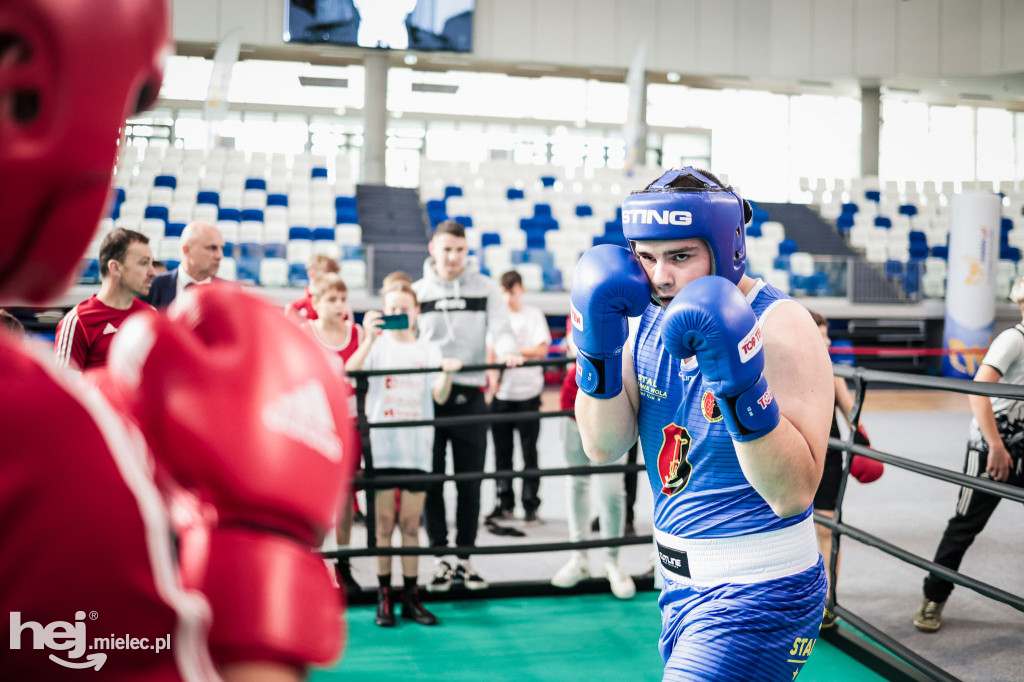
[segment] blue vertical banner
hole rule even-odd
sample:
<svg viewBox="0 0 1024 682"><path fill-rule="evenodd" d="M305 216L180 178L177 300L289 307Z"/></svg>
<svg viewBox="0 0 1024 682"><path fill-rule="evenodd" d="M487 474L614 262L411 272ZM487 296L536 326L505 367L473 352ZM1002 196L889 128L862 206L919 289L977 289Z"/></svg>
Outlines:
<svg viewBox="0 0 1024 682"><path fill-rule="evenodd" d="M944 349L950 352L943 359L943 377L972 379L983 356L982 349L987 347L991 339L995 314L995 280L999 246L1001 201L999 195L982 192L967 192L954 196L952 204L952 218L949 242L946 305L943 339Z"/></svg>

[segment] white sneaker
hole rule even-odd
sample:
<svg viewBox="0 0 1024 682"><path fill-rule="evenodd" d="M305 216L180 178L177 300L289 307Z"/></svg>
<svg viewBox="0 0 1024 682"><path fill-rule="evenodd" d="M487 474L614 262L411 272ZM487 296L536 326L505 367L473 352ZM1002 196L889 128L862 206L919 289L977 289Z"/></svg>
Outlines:
<svg viewBox="0 0 1024 682"><path fill-rule="evenodd" d="M620 565L616 559L607 559L604 564L605 572L610 584L612 593L619 599L628 600L635 596L636 590L634 582L631 578Z"/></svg>
<svg viewBox="0 0 1024 682"><path fill-rule="evenodd" d="M570 559L554 576L551 580L551 584L556 587L563 588L571 588L577 585L581 581L590 577L589 565L586 556L574 554Z"/></svg>

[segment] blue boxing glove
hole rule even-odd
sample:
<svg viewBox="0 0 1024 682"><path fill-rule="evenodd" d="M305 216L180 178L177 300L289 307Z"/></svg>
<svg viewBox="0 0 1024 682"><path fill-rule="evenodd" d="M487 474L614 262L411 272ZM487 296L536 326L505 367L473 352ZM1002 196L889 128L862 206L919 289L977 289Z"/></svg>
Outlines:
<svg viewBox="0 0 1024 682"><path fill-rule="evenodd" d="M603 244L587 250L580 259L576 267L570 294L573 341L578 349L576 380L580 390L596 398L607 399L618 395L622 391L621 370L622 348L628 337L628 317L641 315L650 301L651 291L649 281L643 269L631 251L615 245Z"/></svg>
<svg viewBox="0 0 1024 682"><path fill-rule="evenodd" d="M764 357L758 320L741 292L733 283L720 276L705 276L689 282L667 307L662 327L662 339L667 352L680 359L695 356L704 378L716 399L731 437L737 441L750 441L761 437L772 431L779 423L779 407L763 375Z"/></svg>

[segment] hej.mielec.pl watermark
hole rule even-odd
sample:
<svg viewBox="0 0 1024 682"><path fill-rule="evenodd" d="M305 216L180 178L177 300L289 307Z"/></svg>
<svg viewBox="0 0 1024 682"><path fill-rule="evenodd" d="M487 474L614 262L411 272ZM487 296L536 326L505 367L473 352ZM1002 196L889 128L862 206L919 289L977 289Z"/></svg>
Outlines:
<svg viewBox="0 0 1024 682"><path fill-rule="evenodd" d="M93 668L98 671L108 659L105 651L130 650L147 650L159 653L170 648L171 638L170 634L161 637L143 638L112 634L105 636L92 638L91 643L86 634L86 619L95 620L100 616L95 612L76 611L75 622L55 621L46 625L30 620L23 622L21 612L10 612L10 650L19 650L24 645L36 649L47 649L64 653L65 658L50 653L50 660L65 667L82 669ZM91 652L82 659L87 650Z"/></svg>

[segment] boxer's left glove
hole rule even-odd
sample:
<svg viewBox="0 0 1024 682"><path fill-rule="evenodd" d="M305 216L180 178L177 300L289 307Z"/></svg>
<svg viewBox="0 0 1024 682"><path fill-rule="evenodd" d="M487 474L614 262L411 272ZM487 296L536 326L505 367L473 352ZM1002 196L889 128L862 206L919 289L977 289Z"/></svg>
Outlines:
<svg viewBox="0 0 1024 682"><path fill-rule="evenodd" d="M772 431L779 423L779 408L763 374L764 357L758 320L743 295L733 283L720 276L705 276L689 282L673 299L666 310L662 327L662 339L667 352L680 359L696 356L701 373L715 397L732 438L737 441L747 441L759 438Z"/></svg>
<svg viewBox="0 0 1024 682"><path fill-rule="evenodd" d="M218 664L265 660L297 666L334 661L343 642L339 591L334 588L323 560L315 552L329 526L342 489L348 485L355 464L347 408L348 393L313 340L282 317L278 309L233 287L213 285L195 288L178 299L167 314L140 312L126 321L114 341L104 388L141 428L159 466L216 511L215 521L201 532L188 532L181 538L180 561L184 585L203 591L212 605L213 617L209 639L211 653Z"/></svg>

